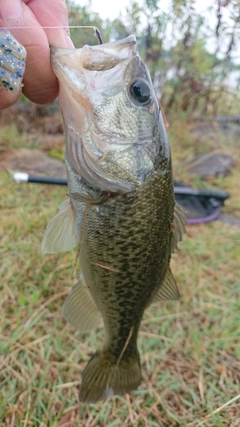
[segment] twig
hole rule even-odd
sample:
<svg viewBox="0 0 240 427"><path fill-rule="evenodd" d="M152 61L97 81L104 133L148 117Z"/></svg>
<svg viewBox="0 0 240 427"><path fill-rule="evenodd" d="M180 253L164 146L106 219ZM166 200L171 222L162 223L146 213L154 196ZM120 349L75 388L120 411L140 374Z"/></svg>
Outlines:
<svg viewBox="0 0 240 427"><path fill-rule="evenodd" d="M195 421L194 421L186 425L188 426L185 427L196 427L201 426L214 415L218 413L223 409L240 399L240 394L239 394L222 405L212 412L205 416L203 420L197 421L197 425Z"/></svg>
<svg viewBox="0 0 240 427"><path fill-rule="evenodd" d="M50 297L44 304L43 304L38 308L28 320L25 324L24 327L26 328L30 325L34 318L38 316L41 312L42 311L46 308L46 306L60 297L67 295L68 295L69 292L68 291L64 291Z"/></svg>
<svg viewBox="0 0 240 427"><path fill-rule="evenodd" d="M211 413L206 416L205 417L206 420L210 418L211 416L216 414L220 412L221 410L235 402L240 399L240 394L236 396L225 403L219 407Z"/></svg>
<svg viewBox="0 0 240 427"><path fill-rule="evenodd" d="M130 340L131 339L134 328L134 327L133 325L130 329L128 336L123 348L117 361L117 364L119 364L123 356L124 352L125 352Z"/></svg>
<svg viewBox="0 0 240 427"><path fill-rule="evenodd" d="M194 161L189 164L189 169L190 169L206 160L207 159L213 156L217 151L217 149L213 150L212 152L208 153L207 154L202 156L198 159Z"/></svg>
<svg viewBox="0 0 240 427"><path fill-rule="evenodd" d="M100 267L107 270L114 272L119 273L119 270L115 269L114 268L110 266L104 265L98 262L90 262L90 264L99 266Z"/></svg>
<svg viewBox="0 0 240 427"><path fill-rule="evenodd" d="M75 382L70 382L62 384L59 384L53 387L54 389L58 389L69 388L75 386L77 386L81 384L81 381L73 381Z"/></svg>

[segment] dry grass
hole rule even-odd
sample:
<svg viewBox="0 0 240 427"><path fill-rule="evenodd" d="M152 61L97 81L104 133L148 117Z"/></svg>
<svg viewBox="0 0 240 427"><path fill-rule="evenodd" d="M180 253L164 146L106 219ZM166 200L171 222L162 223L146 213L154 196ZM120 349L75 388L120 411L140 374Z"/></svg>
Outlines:
<svg viewBox="0 0 240 427"><path fill-rule="evenodd" d="M65 188L26 184L21 186L13 184L6 173L1 173L0 275L0 427L106 427L156 426L167 427L177 426L196 427L240 427L240 333L239 322L240 302L239 293L240 229L216 222L209 224L188 227L188 233L181 245L181 249L173 256L172 269L181 289L181 299L179 303L161 303L153 305L146 311L139 336L139 344L144 380L138 390L129 395L94 405L78 403L78 392L82 371L91 353L101 344L103 333L101 326L90 334L80 335L66 324L60 313L61 304L75 281L71 276L75 253L52 255L44 255L41 251L41 241L46 224L56 211L66 192ZM190 183L191 179L185 172L183 158L187 159L194 149L188 127L176 121L174 136L174 169ZM224 210L228 213L239 213L239 169L235 169L226 180L220 177L211 184L233 193ZM228 143L228 153L240 156L239 147ZM178 128L185 139L178 138ZM207 185L198 181L198 185Z"/></svg>

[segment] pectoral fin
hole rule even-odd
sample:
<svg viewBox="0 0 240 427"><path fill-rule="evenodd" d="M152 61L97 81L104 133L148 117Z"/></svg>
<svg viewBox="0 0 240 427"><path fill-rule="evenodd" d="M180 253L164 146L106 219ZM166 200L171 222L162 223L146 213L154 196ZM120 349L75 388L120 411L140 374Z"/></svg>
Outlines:
<svg viewBox="0 0 240 427"><path fill-rule="evenodd" d="M76 227L76 221L75 214L69 199L62 202L59 208L59 212L55 215L49 223L45 232L42 243L42 248L45 253L54 253L65 252L69 251L74 248L77 244Z"/></svg>
<svg viewBox="0 0 240 427"><path fill-rule="evenodd" d="M79 282L74 286L71 292L66 299L63 306L62 311L63 315L69 324L78 330L83 332L87 331L96 327L99 321L100 317L100 313L88 289L84 283L83 278L80 278Z"/></svg>
<svg viewBox="0 0 240 427"><path fill-rule="evenodd" d="M178 242L182 240L182 235L186 232L185 228L186 220L184 210L176 201L174 210L173 229L173 234L172 238L171 251L174 252L174 251L177 247Z"/></svg>
<svg viewBox="0 0 240 427"><path fill-rule="evenodd" d="M178 288L175 280L170 269L170 267L168 267L167 272L164 278L164 280L159 289L157 293L154 297L152 301L152 302L168 300L179 300L180 297Z"/></svg>

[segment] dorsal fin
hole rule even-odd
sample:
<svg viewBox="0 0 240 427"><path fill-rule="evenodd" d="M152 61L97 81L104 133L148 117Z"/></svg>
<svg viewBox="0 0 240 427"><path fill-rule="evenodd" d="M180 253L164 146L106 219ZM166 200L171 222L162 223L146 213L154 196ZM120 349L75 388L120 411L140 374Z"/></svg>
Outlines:
<svg viewBox="0 0 240 427"><path fill-rule="evenodd" d="M174 211L173 229L173 233L171 247L171 251L174 252L174 250L178 248L177 247L178 242L182 240L182 235L186 232L185 227L186 222L185 213L184 209L176 202L175 204Z"/></svg>
<svg viewBox="0 0 240 427"><path fill-rule="evenodd" d="M76 219L74 211L69 198L61 203L59 208L59 212L55 215L49 223L45 232L42 243L42 248L45 253L54 253L65 252L69 251L75 247L77 243L76 228Z"/></svg>
<svg viewBox="0 0 240 427"><path fill-rule="evenodd" d="M162 284L161 285L158 291L154 296L152 302L170 300L179 300L180 297L178 288L175 280L170 269L170 267L168 267L167 271Z"/></svg>

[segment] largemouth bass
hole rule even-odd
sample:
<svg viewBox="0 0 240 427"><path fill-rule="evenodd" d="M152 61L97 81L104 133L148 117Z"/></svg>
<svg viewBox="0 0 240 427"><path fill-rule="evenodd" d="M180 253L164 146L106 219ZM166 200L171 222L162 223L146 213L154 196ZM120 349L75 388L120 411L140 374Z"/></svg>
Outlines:
<svg viewBox="0 0 240 427"><path fill-rule="evenodd" d="M144 311L152 301L179 300L179 292L169 266L171 255L182 235L185 221L181 208L175 204L170 151L163 118L156 97L147 67L138 55L135 37L131 36L123 40L92 47L88 46L76 50L51 48L52 65L60 86L59 101L64 121L66 140L65 160L68 175L69 199L63 202L58 213L49 223L43 241L43 251L52 253L70 250L77 245L83 275L64 303L63 313L67 321L80 331L86 331L96 326L102 316L105 332L103 347L93 355L83 372L79 400L86 402L94 402L111 397L116 394L121 395L138 387L141 381L140 357L137 347L137 335Z"/></svg>

